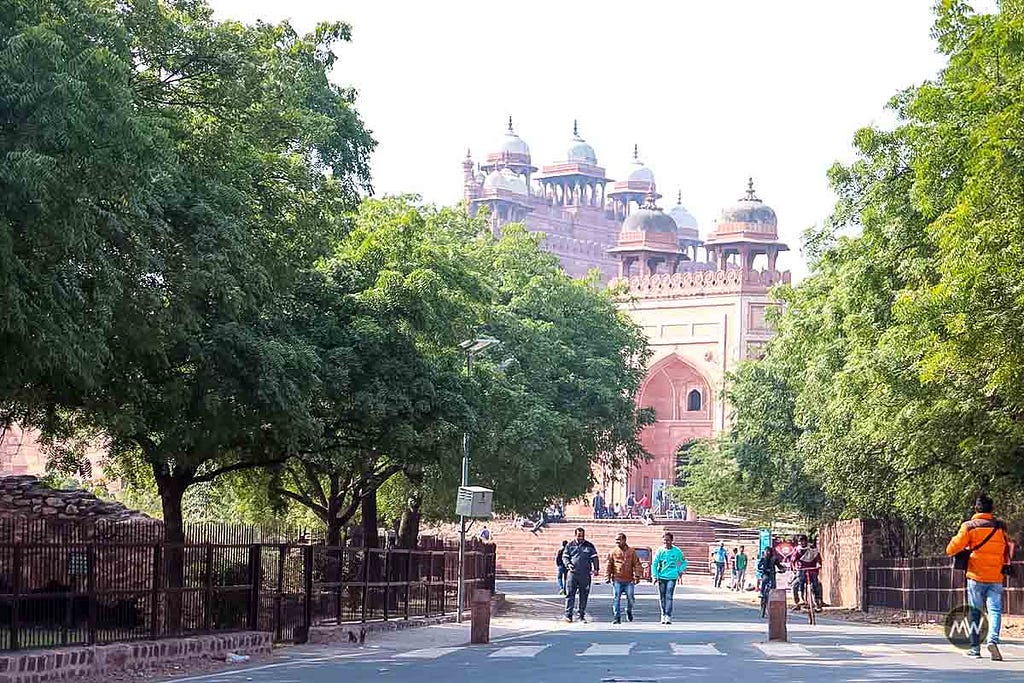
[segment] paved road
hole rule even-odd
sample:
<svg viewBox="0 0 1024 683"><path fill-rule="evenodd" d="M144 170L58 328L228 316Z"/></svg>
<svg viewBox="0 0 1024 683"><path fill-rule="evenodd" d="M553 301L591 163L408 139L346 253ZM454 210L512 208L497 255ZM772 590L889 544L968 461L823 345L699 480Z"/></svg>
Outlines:
<svg viewBox="0 0 1024 683"><path fill-rule="evenodd" d="M735 602L726 594L703 587L683 587L677 592L675 624L659 625L656 591L649 585L639 586L635 623L611 624L609 587L597 583L591 601L592 623L559 624L553 616L559 601L554 585L542 582L507 582L499 587L519 605L512 618L496 619L490 646L468 646L465 626L447 625L390 634L363 648L339 647L289 649L286 661L179 680L207 683L310 683L380 681L439 683L443 681L530 682L695 681L837 681L866 682L924 680L934 683L942 681L1020 681L1024 676L1024 645L1005 645L1003 663L967 659L938 635L912 630L829 621L809 627L802 616L790 615L790 643L766 644L766 627L754 608Z"/></svg>

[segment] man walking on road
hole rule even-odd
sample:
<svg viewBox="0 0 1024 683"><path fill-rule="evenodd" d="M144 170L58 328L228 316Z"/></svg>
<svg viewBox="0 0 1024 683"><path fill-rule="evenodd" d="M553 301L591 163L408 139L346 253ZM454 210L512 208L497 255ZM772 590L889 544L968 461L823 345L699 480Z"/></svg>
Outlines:
<svg viewBox="0 0 1024 683"><path fill-rule="evenodd" d="M733 589L740 591L744 591L745 575L748 563L748 558L745 552L745 547L741 546L735 557L734 562L735 585Z"/></svg>
<svg viewBox="0 0 1024 683"><path fill-rule="evenodd" d="M966 574L971 626L970 632L971 646L966 654L971 657L980 658L980 637L979 630L982 606L987 607L989 626L989 633L986 645L993 661L1002 661L1002 656L998 647L1002 613L1003 585L1003 569L1010 561L1010 551L1005 522L994 517L992 499L985 495L980 495L975 502L973 519L963 523L946 548L947 555L952 556L964 550L970 550Z"/></svg>
<svg viewBox="0 0 1024 683"><path fill-rule="evenodd" d="M590 591L592 578L599 570L599 561L597 551L594 545L585 539L585 530L581 526L575 530L575 540L569 543L561 553L568 572L567 591L565 610L565 621L571 623L578 593L579 605L578 615L580 621L586 622L586 608Z"/></svg>
<svg viewBox="0 0 1024 683"><path fill-rule="evenodd" d="M719 588L723 579L728 557L728 552L724 546L724 542L720 542L719 547L714 551L712 555L714 562L714 587Z"/></svg>
<svg viewBox="0 0 1024 683"><path fill-rule="evenodd" d="M672 624L671 619L673 608L674 589L679 576L685 571L687 563L681 550L673 545L674 536L667 531L663 537L664 546L658 549L652 562L652 579L658 586L662 615L661 624Z"/></svg>
<svg viewBox="0 0 1024 683"><path fill-rule="evenodd" d="M621 594L626 593L627 604L626 615L629 622L633 622L633 610L635 598L634 587L642 577L643 571L641 562L634 549L627 545L625 533L619 532L616 537L616 548L609 553L606 563L606 578L608 583L613 583L613 624L621 624Z"/></svg>

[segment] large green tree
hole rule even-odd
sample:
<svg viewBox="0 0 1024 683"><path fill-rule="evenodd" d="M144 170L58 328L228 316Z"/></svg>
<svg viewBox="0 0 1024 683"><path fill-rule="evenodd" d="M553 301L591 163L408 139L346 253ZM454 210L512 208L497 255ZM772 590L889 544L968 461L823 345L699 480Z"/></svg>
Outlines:
<svg viewBox="0 0 1024 683"><path fill-rule="evenodd" d="M81 1L33 2L6 0L0 4L0 347L5 351L0 370L0 406L12 417L38 416L48 400L63 400L95 385L111 357L110 339L117 323L115 312L147 271L161 188L175 168L174 151L160 110L140 106L131 31L113 4Z"/></svg>
<svg viewBox="0 0 1024 683"><path fill-rule="evenodd" d="M820 487L824 517L863 515L890 518L907 533L890 550L911 553L927 545L928 531L956 521L973 492L987 490L995 494L1005 512L1019 512L1024 472L1022 433L1024 361L1019 321L1024 317L1024 182L1024 138L1018 134L1024 100L1019 85L1024 74L1024 9L1019 1L1003 2L998 14L975 13L965 1L947 0L937 6L935 34L948 63L937 78L899 94L890 102L898 123L890 129L864 129L854 137L859 159L829 173L839 201L829 225L808 235L807 248L814 259L812 275L797 286L778 290L785 307L760 372L738 377L735 392L775 391L780 403L792 403L794 440L769 447L773 460L788 460L790 469ZM738 406L738 422L752 421L767 430L774 417Z"/></svg>
<svg viewBox="0 0 1024 683"><path fill-rule="evenodd" d="M344 24L323 24L308 36L299 35L289 26L215 21L203 2L14 2L6 48L34 52L2 63L2 76L17 85L13 97L21 108L5 121L4 143L22 146L6 158L41 164L53 176L19 188L22 213L57 235L69 220L77 232L63 237L73 249L53 245L50 261L21 258L13 292L54 320L53 344L28 343L35 333L28 316L7 327L24 354L32 395L8 391L3 399L36 410L26 416L59 437L66 430L90 429L109 441L114 465L151 468L160 494L168 540L182 541L182 496L189 486L241 468L288 457L316 424L311 408L320 378L318 349L304 336L298 315L318 258L325 257L348 228L344 216L368 181L367 157L374 143L353 109L354 94L327 80L336 63L332 46L350 35ZM74 280L62 291L63 271L89 277L112 271L110 287L92 287L102 302L76 293ZM67 333L72 354L81 346L81 378L63 371L69 357L59 335ZM70 169L54 170L60 160L75 164L71 196L62 195L55 186ZM28 248L47 234L28 235L33 224L16 215ZM92 266L91 252L114 255ZM5 242L15 251L24 249L17 236ZM33 55L48 47L52 54L35 62Z"/></svg>
<svg viewBox="0 0 1024 683"><path fill-rule="evenodd" d="M472 481L495 487L500 509L532 511L553 500L585 494L591 483L592 465L599 456L625 467L643 456L637 435L650 416L634 406L647 352L642 333L593 282L572 281L540 246L540 238L510 225L498 241L490 235L482 218L469 218L463 210L420 207L407 198L364 201L354 228L325 267L335 279L348 278L344 298L351 314L358 313L360 337L345 341L342 328L333 336L345 350L347 374L340 382L326 383L321 441L280 470L280 493L321 515L334 537L360 506L367 534L376 534L376 491L394 475L406 478L402 534L408 543L415 537L421 506L432 516L450 518L460 471L462 433L470 433L473 454ZM479 359L467 376L459 342L483 334L499 338L501 346Z"/></svg>

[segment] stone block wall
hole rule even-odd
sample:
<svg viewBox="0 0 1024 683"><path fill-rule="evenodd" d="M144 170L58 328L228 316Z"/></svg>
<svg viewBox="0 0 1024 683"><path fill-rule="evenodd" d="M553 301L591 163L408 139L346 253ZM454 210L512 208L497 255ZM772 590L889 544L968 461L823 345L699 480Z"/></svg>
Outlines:
<svg viewBox="0 0 1024 683"><path fill-rule="evenodd" d="M854 519L839 521L819 528L818 542L823 562L821 578L825 603L830 605L855 608L862 607L864 588L864 562L882 557L883 544L878 523L873 520Z"/></svg>
<svg viewBox="0 0 1024 683"><path fill-rule="evenodd" d="M36 476L29 475L0 476L0 518L20 517L58 522L81 522L101 519L108 523L121 521L150 523L160 525L158 521L140 512L129 509L117 502L104 501L82 489L52 489L43 485ZM38 539L14 539L22 542Z"/></svg>
<svg viewBox="0 0 1024 683"><path fill-rule="evenodd" d="M57 650L39 650L24 652L10 652L0 655L0 683L39 683L49 681L65 681L89 676L96 677L126 672L140 673L161 665L205 659L223 659L228 652L257 656L270 656L272 649L272 634L268 632L237 632L184 638L93 646L68 647Z"/></svg>

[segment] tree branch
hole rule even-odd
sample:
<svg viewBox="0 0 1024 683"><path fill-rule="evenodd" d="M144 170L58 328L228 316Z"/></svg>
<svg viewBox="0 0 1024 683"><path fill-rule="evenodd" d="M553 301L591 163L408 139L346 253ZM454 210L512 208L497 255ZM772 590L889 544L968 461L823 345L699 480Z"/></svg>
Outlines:
<svg viewBox="0 0 1024 683"><path fill-rule="evenodd" d="M217 477L231 472L285 463L287 458L265 461L241 461L228 465L224 466L202 475L196 475L193 479L194 483L210 482Z"/></svg>

